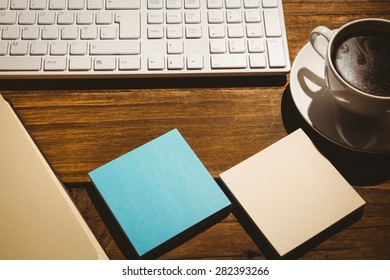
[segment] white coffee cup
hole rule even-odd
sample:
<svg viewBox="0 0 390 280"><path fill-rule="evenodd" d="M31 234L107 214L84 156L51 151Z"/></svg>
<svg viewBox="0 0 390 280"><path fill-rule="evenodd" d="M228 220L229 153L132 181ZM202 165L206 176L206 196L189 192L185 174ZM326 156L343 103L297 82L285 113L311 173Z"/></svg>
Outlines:
<svg viewBox="0 0 390 280"><path fill-rule="evenodd" d="M312 46L316 51L324 60L325 75L327 86L335 101L343 107L356 114L374 117L390 116L390 87L387 96L381 96L368 93L353 86L342 77L336 69L332 57L334 49L350 34L363 34L375 32L387 33L390 37L390 21L382 19L375 19L361 19L348 23L336 30L331 30L324 26L318 26L310 33L310 42Z"/></svg>

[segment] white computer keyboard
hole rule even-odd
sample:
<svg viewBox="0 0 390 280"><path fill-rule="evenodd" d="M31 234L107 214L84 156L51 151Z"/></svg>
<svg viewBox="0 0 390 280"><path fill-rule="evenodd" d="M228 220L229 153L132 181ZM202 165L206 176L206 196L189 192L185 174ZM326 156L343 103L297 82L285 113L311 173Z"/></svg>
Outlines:
<svg viewBox="0 0 390 280"><path fill-rule="evenodd" d="M279 74L287 73L290 69L290 64L284 18L281 0L0 0L0 78L48 78L147 77Z"/></svg>

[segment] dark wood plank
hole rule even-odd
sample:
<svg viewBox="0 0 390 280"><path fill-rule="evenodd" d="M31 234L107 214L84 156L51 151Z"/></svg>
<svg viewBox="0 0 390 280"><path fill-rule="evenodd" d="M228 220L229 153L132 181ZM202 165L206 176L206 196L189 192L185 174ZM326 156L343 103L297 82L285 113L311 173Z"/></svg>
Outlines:
<svg viewBox="0 0 390 280"><path fill-rule="evenodd" d="M133 90L112 92L108 94L104 91L91 93L83 91L72 92L64 91L9 93L4 95L10 98L36 140L42 147L47 157L62 180L66 182L82 182L88 179L87 172L120 155L174 128L178 128L212 174L216 175L279 139L285 134L280 115L281 92L277 93L274 88L265 87L263 88L183 89L145 90Z"/></svg>

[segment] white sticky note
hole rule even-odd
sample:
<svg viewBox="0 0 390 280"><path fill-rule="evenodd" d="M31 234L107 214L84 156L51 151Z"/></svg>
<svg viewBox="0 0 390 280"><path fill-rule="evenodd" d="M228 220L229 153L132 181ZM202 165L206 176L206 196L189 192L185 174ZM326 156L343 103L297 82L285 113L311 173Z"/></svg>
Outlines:
<svg viewBox="0 0 390 280"><path fill-rule="evenodd" d="M303 131L299 129L267 148L219 175L227 188L254 222L256 226L272 245L279 255L283 256L361 207L366 203L327 159L322 156L311 141Z"/></svg>

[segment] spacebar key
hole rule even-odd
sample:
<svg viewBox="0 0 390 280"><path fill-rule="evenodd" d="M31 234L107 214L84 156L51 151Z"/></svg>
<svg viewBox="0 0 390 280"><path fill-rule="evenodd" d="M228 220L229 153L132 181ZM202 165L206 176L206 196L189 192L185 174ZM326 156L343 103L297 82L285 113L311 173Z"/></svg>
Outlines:
<svg viewBox="0 0 390 280"><path fill-rule="evenodd" d="M211 56L211 68L214 69L239 69L246 68L247 66L247 60L245 55L237 54L233 55L215 55Z"/></svg>
<svg viewBox="0 0 390 280"><path fill-rule="evenodd" d="M0 71L39 71L41 68L41 58L39 57L29 57L23 56L25 57L0 57Z"/></svg>

